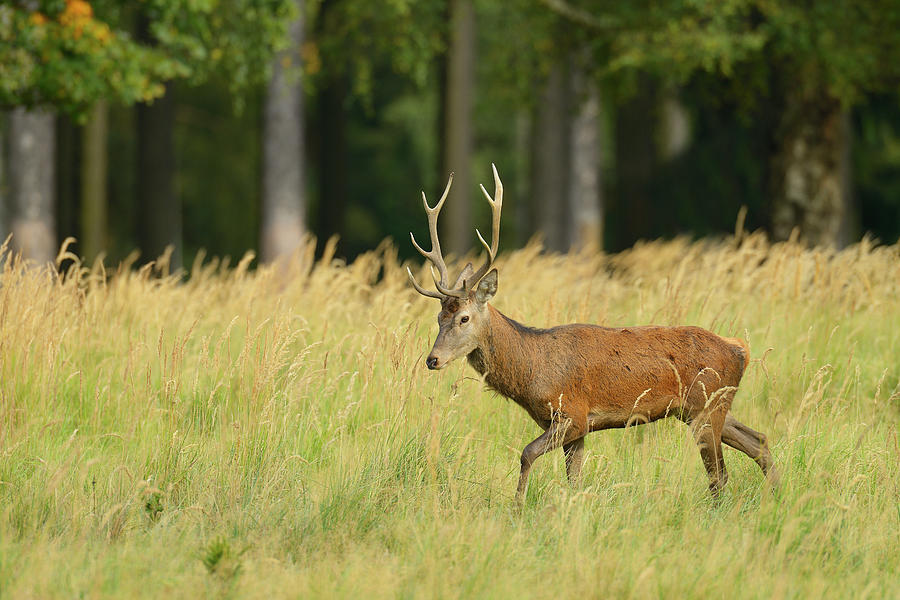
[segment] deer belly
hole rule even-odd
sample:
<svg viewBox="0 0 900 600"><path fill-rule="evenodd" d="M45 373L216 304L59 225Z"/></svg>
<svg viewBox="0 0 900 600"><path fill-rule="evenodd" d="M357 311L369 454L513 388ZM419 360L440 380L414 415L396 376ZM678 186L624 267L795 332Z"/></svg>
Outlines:
<svg viewBox="0 0 900 600"><path fill-rule="evenodd" d="M611 428L619 428L626 427L630 420L642 423L648 420L641 415L636 416L628 411L620 408L604 407L598 407L591 410L588 414L588 427L589 431L601 430Z"/></svg>
<svg viewBox="0 0 900 600"><path fill-rule="evenodd" d="M588 411L588 429L592 431L611 428L620 428L643 424L667 417L680 415L683 403L678 397L674 396L645 394L639 397L633 402L614 405L608 404L595 405Z"/></svg>

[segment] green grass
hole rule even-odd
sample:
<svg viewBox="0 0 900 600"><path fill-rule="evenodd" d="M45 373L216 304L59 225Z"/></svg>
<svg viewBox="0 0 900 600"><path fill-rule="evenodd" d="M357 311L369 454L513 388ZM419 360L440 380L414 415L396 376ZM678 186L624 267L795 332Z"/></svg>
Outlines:
<svg viewBox="0 0 900 600"><path fill-rule="evenodd" d="M569 489L560 452L537 461L524 507L513 500L520 451L539 431L519 407L487 390L462 360L437 374L422 368L436 330L437 302L416 295L389 246L346 265L328 258L309 268L309 253L287 267L196 265L185 283L150 273L75 266L64 278L8 258L0 278L0 596L5 598L238 597L613 597L878 598L900 596L900 362L900 246L874 247L868 241L838 253L749 238L742 244L676 241L644 244L615 256L543 256L532 246L501 257L497 308L535 327L578 321L610 324L695 324L750 340L753 359L732 409L741 421L768 434L783 478L779 489L768 490L755 463L735 451L726 451L730 480L718 502L708 496L704 469L687 427L674 420L588 436L582 486Z"/></svg>

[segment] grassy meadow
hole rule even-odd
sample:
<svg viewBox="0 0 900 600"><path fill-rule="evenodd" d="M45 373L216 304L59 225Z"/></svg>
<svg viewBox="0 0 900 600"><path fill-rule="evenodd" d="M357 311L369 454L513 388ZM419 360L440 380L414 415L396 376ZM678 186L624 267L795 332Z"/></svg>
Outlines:
<svg viewBox="0 0 900 600"><path fill-rule="evenodd" d="M290 264L248 271L247 264L197 263L182 279L147 269L73 265L65 276L6 257L0 280L0 597L9 598L233 597L256 598L366 597L511 598L611 597L900 598L900 247L861 243L840 252L769 242L754 234L742 240L647 242L619 255L541 255L536 245L501 256L497 309L531 326L581 321L611 325L694 324L749 340L753 357L732 409L738 419L769 435L783 483L769 490L754 462L732 449L725 450L730 479L719 501L710 498L704 469L688 428L676 419L588 436L582 486L567 486L561 451L537 460L524 507L513 500L521 449L541 432L521 408L487 390L464 360L434 374L423 363L437 330L438 303L415 293L389 244L346 265L327 256L310 267L310 250Z"/></svg>

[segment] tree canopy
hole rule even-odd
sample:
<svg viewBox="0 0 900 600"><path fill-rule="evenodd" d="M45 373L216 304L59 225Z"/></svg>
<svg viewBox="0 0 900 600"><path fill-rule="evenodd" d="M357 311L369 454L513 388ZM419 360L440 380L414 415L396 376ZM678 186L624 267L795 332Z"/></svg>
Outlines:
<svg viewBox="0 0 900 600"><path fill-rule="evenodd" d="M148 0L138 5L112 0L20 0L0 6L0 106L50 105L77 116L98 99L107 99L126 104L151 100L163 94L165 81L181 78L200 83L214 73L222 74L233 90L264 81L268 74L268 64L274 52L286 43L286 28L294 6L289 0ZM139 17L146 23L147 35L140 38L134 34Z"/></svg>
<svg viewBox="0 0 900 600"><path fill-rule="evenodd" d="M612 5L599 0L587 0L576 5L560 0L542 0L545 5L579 28L579 36L589 41L601 61L596 62L606 74L648 69L679 84L698 72L709 72L741 79L744 93L764 90L781 78L789 80L791 85L826 93L848 104L859 101L866 92L900 91L900 63L896 60L900 47L900 6L894 0L876 0L820 2L801 2L797 0L703 0L654 2L642 1Z"/></svg>

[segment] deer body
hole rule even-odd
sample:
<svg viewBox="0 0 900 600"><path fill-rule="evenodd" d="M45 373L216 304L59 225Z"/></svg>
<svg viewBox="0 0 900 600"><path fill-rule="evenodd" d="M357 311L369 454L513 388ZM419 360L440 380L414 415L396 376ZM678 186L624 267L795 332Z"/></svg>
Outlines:
<svg viewBox="0 0 900 600"><path fill-rule="evenodd" d="M681 416L692 400L703 400L703 386L708 395L725 386L737 387L746 361L744 348L698 327L648 327L614 328L577 324L544 329L526 328L488 305L491 323L477 349L468 354L468 362L484 379L491 388L522 406L539 425L546 428L555 414L560 413L571 419L577 428L591 431L653 421L670 416ZM698 394L686 393L691 384L698 387ZM710 376L697 376L706 367ZM710 377L716 382L710 387Z"/></svg>
<svg viewBox="0 0 900 600"><path fill-rule="evenodd" d="M441 200L432 210L425 201L432 241L432 252L425 253L412 238L417 249L437 266L441 279L435 278L438 294L421 288L409 271L410 280L421 294L440 299L439 332L425 365L430 369L440 369L463 355L491 388L522 406L545 433L526 446L522 454L517 499L523 500L532 463L541 455L560 446L564 450L568 477L573 484L578 479L583 460L584 436L592 431L641 424L672 416L690 424L715 495L728 479L721 450L722 441L752 457L773 482L777 479L765 436L740 423L728 412L749 359L749 349L743 340L721 337L700 327L662 327L652 326L617 328L578 324L539 329L524 326L500 313L488 303L497 291L498 273L491 268L497 249L502 187L495 168L496 202L481 188L494 210L493 242L490 246L478 235L488 252L488 260L477 272L468 264L451 288L440 250L435 221L452 183L452 176Z"/></svg>

